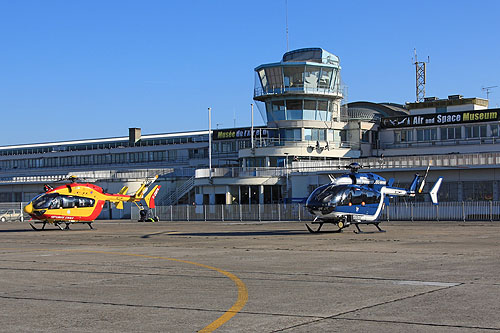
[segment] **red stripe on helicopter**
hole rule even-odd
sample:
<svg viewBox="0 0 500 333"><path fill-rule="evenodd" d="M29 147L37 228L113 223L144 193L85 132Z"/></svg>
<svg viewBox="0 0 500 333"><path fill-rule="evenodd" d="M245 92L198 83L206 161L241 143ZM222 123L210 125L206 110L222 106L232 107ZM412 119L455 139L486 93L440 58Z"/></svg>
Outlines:
<svg viewBox="0 0 500 333"><path fill-rule="evenodd" d="M150 198L148 206L151 208L155 208L155 199L161 187L162 186L158 186Z"/></svg>

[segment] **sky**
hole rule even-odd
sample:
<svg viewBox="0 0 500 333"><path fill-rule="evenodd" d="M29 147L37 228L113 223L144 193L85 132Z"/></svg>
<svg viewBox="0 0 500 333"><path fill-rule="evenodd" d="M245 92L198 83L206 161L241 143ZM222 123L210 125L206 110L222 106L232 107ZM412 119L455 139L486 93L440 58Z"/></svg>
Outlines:
<svg viewBox="0 0 500 333"><path fill-rule="evenodd" d="M490 107L500 107L500 0L461 1L389 1L277 0L229 1L105 0L0 0L0 111L3 116L0 146L72 140L128 136L128 127L140 127L143 135L208 129L208 107L212 109L212 129L250 126L255 75L253 69L261 64L279 62L287 49L287 20L289 50L307 47L320 47L340 57L342 81L347 88L346 102L360 101L404 103L415 101L415 79L414 52L416 48L419 61L430 60L427 66L426 96L445 98L449 95L486 98L484 87L499 86L490 90ZM256 108L254 124L263 126L264 122Z"/></svg>

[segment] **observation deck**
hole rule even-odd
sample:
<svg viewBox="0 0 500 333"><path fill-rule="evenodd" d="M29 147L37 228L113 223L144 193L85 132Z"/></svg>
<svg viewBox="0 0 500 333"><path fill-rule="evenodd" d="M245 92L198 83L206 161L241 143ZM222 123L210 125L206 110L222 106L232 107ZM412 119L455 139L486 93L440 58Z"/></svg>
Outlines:
<svg viewBox="0 0 500 333"><path fill-rule="evenodd" d="M284 54L281 62L260 65L255 70L257 75L254 93L254 99L260 101L265 101L269 96L273 96L285 94L305 94L311 96L327 96L335 98L342 98L342 89L341 84L339 58L336 56L320 48L306 48L288 52Z"/></svg>

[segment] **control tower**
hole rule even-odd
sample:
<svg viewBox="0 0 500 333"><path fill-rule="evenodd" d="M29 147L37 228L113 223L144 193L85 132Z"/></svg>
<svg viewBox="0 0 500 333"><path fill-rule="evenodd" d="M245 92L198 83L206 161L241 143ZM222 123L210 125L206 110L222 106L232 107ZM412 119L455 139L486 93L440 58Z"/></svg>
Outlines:
<svg viewBox="0 0 500 333"><path fill-rule="evenodd" d="M295 162L303 160L321 160L360 156L360 136L350 132L347 115L341 115L340 108L343 96L341 82L339 57L320 48L306 48L286 52L280 62L261 65L255 68L255 79L254 98L268 129L269 137L264 140L256 140L253 148L239 150L239 156L243 166L260 166L269 167L291 165L287 162ZM356 130L360 132L360 124L356 123Z"/></svg>
<svg viewBox="0 0 500 333"><path fill-rule="evenodd" d="M320 48L304 48L285 53L281 62L261 65L254 69L257 73L254 94L254 100L265 103L265 112L263 116L269 127L287 128L302 127L325 127L324 122L339 121L340 103L342 98L339 57Z"/></svg>

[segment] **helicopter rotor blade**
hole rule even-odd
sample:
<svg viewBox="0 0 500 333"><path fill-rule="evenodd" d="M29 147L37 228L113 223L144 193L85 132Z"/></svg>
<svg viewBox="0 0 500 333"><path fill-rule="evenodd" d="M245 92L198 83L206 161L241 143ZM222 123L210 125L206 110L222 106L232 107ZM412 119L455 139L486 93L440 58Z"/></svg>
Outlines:
<svg viewBox="0 0 500 333"><path fill-rule="evenodd" d="M429 163L424 176L421 183L419 188L418 193L422 193L423 189L425 185L426 180L430 167L432 163L432 161L429 161Z"/></svg>

